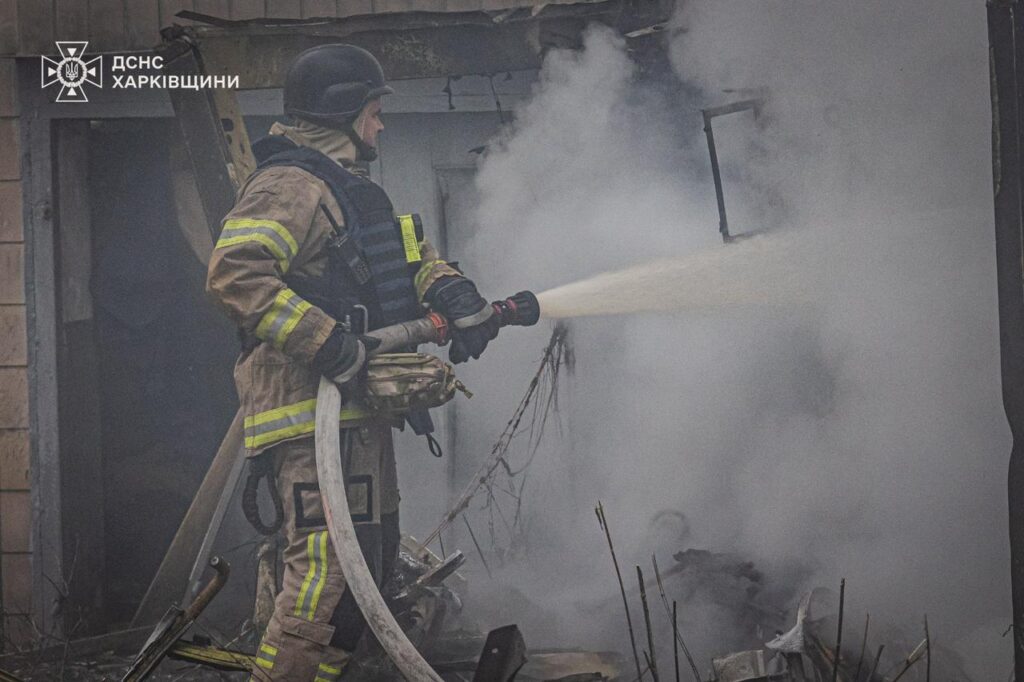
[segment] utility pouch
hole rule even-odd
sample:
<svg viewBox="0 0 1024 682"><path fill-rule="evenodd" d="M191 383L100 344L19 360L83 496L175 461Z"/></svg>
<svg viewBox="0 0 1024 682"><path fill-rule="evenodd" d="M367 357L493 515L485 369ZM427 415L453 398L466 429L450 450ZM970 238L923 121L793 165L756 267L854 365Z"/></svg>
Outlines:
<svg viewBox="0 0 1024 682"><path fill-rule="evenodd" d="M452 366L433 355L422 353L391 353L376 355L368 360L365 384L365 402L372 410L392 415L401 415L411 410L437 407L446 403L454 397L456 391L462 391L468 398L473 395L455 376Z"/></svg>

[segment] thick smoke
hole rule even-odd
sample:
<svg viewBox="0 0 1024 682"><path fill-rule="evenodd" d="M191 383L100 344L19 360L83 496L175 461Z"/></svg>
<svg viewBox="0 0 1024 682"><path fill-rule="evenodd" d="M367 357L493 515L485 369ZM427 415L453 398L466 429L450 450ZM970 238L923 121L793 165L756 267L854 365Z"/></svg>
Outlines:
<svg viewBox="0 0 1024 682"><path fill-rule="evenodd" d="M809 587L848 581L848 613L905 628L916 638L926 612L936 641L961 654L975 679L1003 679L1009 670L1009 642L999 637L1009 620L1005 479L1009 440L999 394L985 13L981 3L908 1L827 2L692 0L681 7L672 25L672 65L685 87L674 97L640 83L624 42L603 29L590 30L583 52L549 54L532 98L518 113L515 127L488 155L478 177L481 227L467 259L495 291L548 288L651 260L744 246L722 246L699 108L759 95L767 99L759 119L740 113L715 121L731 223L738 232L761 228L787 244L787 259L816 303L785 309L728 308L587 318L573 323L577 372L563 391L561 430L534 461L525 494L530 550L522 563L497 572L532 601L549 605L542 617L522 616L528 642L620 646L625 639L614 577L591 507L602 498L627 569L657 553L664 570L674 552L693 546L752 559L779 593L792 600ZM535 362L546 330L497 346L466 376L481 397L460 426L481 434L498 434ZM695 602L683 618L703 662L734 644L735 616ZM746 286L773 287L753 265ZM562 642L535 642L557 631ZM494 367L511 368L495 379Z"/></svg>

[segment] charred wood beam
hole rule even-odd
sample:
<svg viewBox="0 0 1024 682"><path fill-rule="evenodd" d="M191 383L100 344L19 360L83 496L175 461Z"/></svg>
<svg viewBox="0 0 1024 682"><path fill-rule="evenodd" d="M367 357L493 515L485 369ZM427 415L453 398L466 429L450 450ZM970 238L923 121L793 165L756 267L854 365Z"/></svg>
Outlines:
<svg viewBox="0 0 1024 682"><path fill-rule="evenodd" d="M221 220L232 207L236 190L241 182L256 168L245 126L232 91L219 89L189 89L181 88L168 91L193 166L205 218L212 237L215 242L219 234ZM209 73L195 42L184 30L173 28L163 31L165 42L156 50L164 61L163 72L172 75L201 76Z"/></svg>
<svg viewBox="0 0 1024 682"><path fill-rule="evenodd" d="M1009 528L1015 673L1016 679L1024 680L1024 454L1021 450L1024 445L1024 270L1022 242L1024 238L1024 209L1022 205L1021 149L1022 119L1021 97L1024 74L1024 49L1018 47L1024 37L1024 13L1018 0L990 0L988 4L988 28L990 41L994 195L998 299L1003 404L1013 438L1008 477Z"/></svg>

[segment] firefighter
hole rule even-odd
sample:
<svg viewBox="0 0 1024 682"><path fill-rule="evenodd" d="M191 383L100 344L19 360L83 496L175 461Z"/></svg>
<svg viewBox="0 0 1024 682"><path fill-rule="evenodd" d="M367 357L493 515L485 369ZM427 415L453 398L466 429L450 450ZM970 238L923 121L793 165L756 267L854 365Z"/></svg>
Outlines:
<svg viewBox="0 0 1024 682"><path fill-rule="evenodd" d="M290 66L284 86L284 107L293 124L275 123L267 137L253 144L259 167L245 182L224 224L209 265L207 290L238 326L244 348L233 370L244 414L245 445L252 464L249 483L268 473L285 538L283 587L252 669L253 679L330 682L340 679L366 626L341 574L328 532L319 493L313 436L317 387L322 375L339 384L343 396L353 396L375 341L363 332L422 316L429 306L452 322L450 361L457 363L480 356L499 329L491 307L457 268L441 259L412 216L397 217L386 193L360 170L376 156L377 137L383 129L380 98L392 92L376 59L368 51L349 45L331 43L302 52ZM340 423L351 513L366 561L381 585L397 556L399 498L391 430L401 423L367 413L351 400L344 403ZM417 413L410 423L417 432L430 432L429 418ZM247 516L260 525L253 494L248 496Z"/></svg>

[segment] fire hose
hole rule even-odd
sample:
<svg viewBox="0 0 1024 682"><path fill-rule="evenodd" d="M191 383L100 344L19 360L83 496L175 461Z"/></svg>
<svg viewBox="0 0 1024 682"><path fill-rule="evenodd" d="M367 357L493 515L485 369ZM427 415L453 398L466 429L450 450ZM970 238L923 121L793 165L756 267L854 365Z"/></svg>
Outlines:
<svg viewBox="0 0 1024 682"><path fill-rule="evenodd" d="M349 512L345 475L341 465L341 437L338 420L341 409L341 396L337 384L322 377L317 395L315 429L315 450L321 496L328 528L343 575L364 618L384 650L408 682L443 682L410 642L387 606L363 556ZM385 353L423 343L445 344L448 340L448 321L438 313L431 313L423 318L368 332L382 342L373 354ZM491 304L500 326L531 326L539 320L539 308L536 297L531 292L521 292L510 298Z"/></svg>

